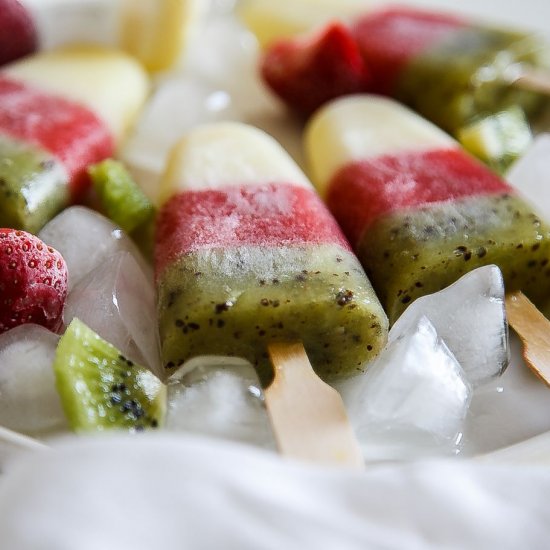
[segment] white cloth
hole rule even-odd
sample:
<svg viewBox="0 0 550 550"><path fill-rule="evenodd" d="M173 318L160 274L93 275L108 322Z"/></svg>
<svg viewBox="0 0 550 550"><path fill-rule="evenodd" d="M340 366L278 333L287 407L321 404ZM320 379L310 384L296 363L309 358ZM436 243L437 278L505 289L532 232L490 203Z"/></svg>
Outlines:
<svg viewBox="0 0 550 550"><path fill-rule="evenodd" d="M76 439L55 445L53 449L18 456L0 478L0 548L8 550L166 550L179 549L269 550L462 549L547 549L550 541L550 468L537 466L497 465L463 459L372 467L363 472L320 468L281 459L276 455L246 447L213 440L160 434L151 436Z"/></svg>

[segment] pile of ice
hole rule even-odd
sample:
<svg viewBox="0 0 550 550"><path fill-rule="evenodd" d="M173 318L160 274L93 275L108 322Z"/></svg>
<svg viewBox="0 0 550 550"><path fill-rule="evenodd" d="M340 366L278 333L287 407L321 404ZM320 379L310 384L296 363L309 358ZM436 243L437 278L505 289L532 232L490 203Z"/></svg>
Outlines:
<svg viewBox="0 0 550 550"><path fill-rule="evenodd" d="M67 326L74 317L79 318L103 338L111 343L130 359L149 368L158 376L162 378L164 374L161 364L156 309L156 301L151 269L131 239L118 227L102 215L83 207L72 207L62 212L44 227L39 235L42 240L62 253L67 263L69 274L69 293L64 312L64 321Z"/></svg>
<svg viewBox="0 0 550 550"><path fill-rule="evenodd" d="M387 347L367 368L365 373L339 385L353 424L367 460L400 460L434 454L452 454L460 451L465 422L475 388L480 387L501 375L509 362L508 335L504 301L504 287L500 269L491 265L472 271L444 290L414 301L391 329Z"/></svg>
<svg viewBox="0 0 550 550"><path fill-rule="evenodd" d="M201 434L251 444L270 449L275 449L275 441L265 406L263 391L256 371L249 363L233 358L205 357L185 365L168 380L168 406L166 427L170 430Z"/></svg>

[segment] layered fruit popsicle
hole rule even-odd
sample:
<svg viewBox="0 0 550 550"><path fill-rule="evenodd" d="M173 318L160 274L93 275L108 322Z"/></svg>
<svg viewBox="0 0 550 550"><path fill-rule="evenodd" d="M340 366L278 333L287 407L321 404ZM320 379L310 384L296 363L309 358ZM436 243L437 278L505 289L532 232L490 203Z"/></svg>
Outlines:
<svg viewBox="0 0 550 550"><path fill-rule="evenodd" d="M386 340L387 318L362 268L337 224L305 176L275 140L258 129L239 123L219 123L200 127L192 131L173 149L162 183L163 204L158 215L155 256L159 322L163 361L169 371L194 357L204 355L238 356L249 360L266 380L271 374L266 347L270 342L302 340L314 370L325 378L352 373L381 349Z"/></svg>
<svg viewBox="0 0 550 550"><path fill-rule="evenodd" d="M500 267L508 290L521 289L541 306L550 297L550 228L540 217L509 185L467 153L448 135L410 110L392 100L376 96L360 95L340 99L326 105L311 120L306 130L305 142L313 180L356 251L391 321L395 321L408 305L419 296L438 291L457 280L464 273L482 265L495 264Z"/></svg>
<svg viewBox="0 0 550 550"><path fill-rule="evenodd" d="M90 184L85 170L88 165L113 155L146 97L148 90L148 80L142 67L130 57L115 50L81 46L40 53L4 67L0 74L0 225L36 232L63 207L82 198Z"/></svg>
<svg viewBox="0 0 550 550"><path fill-rule="evenodd" d="M374 12L356 19L350 27L372 76L371 92L386 94L405 103L442 128L452 133L480 113L493 113L515 105L521 106L529 115L535 115L547 100L544 95L520 89L511 83L525 68L550 70L550 46L539 37L527 33L476 24L464 17L403 7L397 7Z"/></svg>
<svg viewBox="0 0 550 550"><path fill-rule="evenodd" d="M346 24L333 22L307 36L274 43L264 55L261 66L262 76L273 91L295 110L307 115L325 99L357 93L357 81L349 81L350 67L358 67L357 56L363 61L362 72L369 77L363 79L361 91L389 96L406 104L445 130L453 134L476 118L518 107L533 119L550 104L547 95L518 85L520 76L530 71L550 71L550 47L542 38L531 34L476 24L461 16L403 7L369 10ZM315 82L315 93L311 92L311 82ZM338 47L342 43L348 44L346 48Z"/></svg>

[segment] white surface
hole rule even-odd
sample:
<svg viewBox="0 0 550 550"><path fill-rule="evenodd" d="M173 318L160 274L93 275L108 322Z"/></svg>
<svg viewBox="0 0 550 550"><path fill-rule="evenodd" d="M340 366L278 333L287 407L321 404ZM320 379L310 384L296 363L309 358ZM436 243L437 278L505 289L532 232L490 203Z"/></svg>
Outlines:
<svg viewBox="0 0 550 550"><path fill-rule="evenodd" d="M547 549L550 536L550 508L548 504L550 477L547 467L527 468L467 462L431 462L392 467L374 467L359 473L317 468L279 459L275 455L200 439L145 436L115 439L91 439L19 458L0 480L0 527L3 548L22 550L152 550L210 549L239 550L363 550L367 549L424 550Z"/></svg>

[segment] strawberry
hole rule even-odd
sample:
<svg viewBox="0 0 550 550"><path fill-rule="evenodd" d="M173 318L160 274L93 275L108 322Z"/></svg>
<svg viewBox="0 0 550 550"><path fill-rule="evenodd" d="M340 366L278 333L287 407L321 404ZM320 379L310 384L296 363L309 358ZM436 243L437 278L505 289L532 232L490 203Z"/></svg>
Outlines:
<svg viewBox="0 0 550 550"><path fill-rule="evenodd" d="M24 7L16 0L0 0L0 65L4 64L33 52L37 49L38 42L36 29L30 15Z"/></svg>
<svg viewBox="0 0 550 550"><path fill-rule="evenodd" d="M279 97L292 109L305 116L309 116L314 110L327 101L342 95L364 92L368 90L370 83L370 76L353 36L343 24L335 22L328 25L312 36L276 42L266 52L261 63L261 73L264 80Z"/></svg>
<svg viewBox="0 0 550 550"><path fill-rule="evenodd" d="M0 334L18 325L26 323L36 323L55 331L62 326L62 313L67 292L67 266L61 254L30 233L13 229L0 229Z"/></svg>

